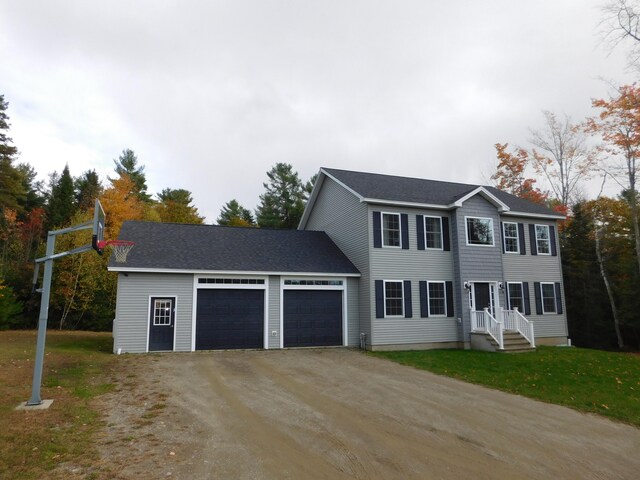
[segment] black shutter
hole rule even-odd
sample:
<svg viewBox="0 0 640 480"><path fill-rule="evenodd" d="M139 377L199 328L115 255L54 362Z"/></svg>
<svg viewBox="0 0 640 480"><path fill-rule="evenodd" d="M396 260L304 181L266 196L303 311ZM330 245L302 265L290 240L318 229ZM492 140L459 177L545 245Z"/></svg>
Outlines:
<svg viewBox="0 0 640 480"><path fill-rule="evenodd" d="M450 280L445 282L446 292L446 298L447 306L446 304L447 313L447 317L454 317L454 307L453 288L453 284Z"/></svg>
<svg viewBox="0 0 640 480"><path fill-rule="evenodd" d="M375 280L375 289L376 311L376 318L384 318L384 313L385 308L384 301L384 285L382 280Z"/></svg>
<svg viewBox="0 0 640 480"><path fill-rule="evenodd" d="M526 315L531 315L530 297L529 292L529 283L527 282L523 282L523 290L524 312L520 312Z"/></svg>
<svg viewBox="0 0 640 480"><path fill-rule="evenodd" d="M419 281L420 299L421 317L423 318L428 317L428 309L427 286L427 281Z"/></svg>
<svg viewBox="0 0 640 480"><path fill-rule="evenodd" d="M502 247L502 252L505 253L506 253L505 247L504 236L504 226L503 222L500 222L500 236Z"/></svg>
<svg viewBox="0 0 640 480"><path fill-rule="evenodd" d="M382 248L382 240L381 217L381 212L375 211L373 213L373 236L374 248Z"/></svg>
<svg viewBox="0 0 640 480"><path fill-rule="evenodd" d="M562 301L561 286L559 282L555 282L555 291L557 310L556 310L558 314L562 314L563 312Z"/></svg>
<svg viewBox="0 0 640 480"><path fill-rule="evenodd" d="M541 286L540 282L534 282L534 291L536 307L536 311L537 315L542 315L543 313L542 302L541 290Z"/></svg>
<svg viewBox="0 0 640 480"><path fill-rule="evenodd" d="M451 251L450 242L449 221L449 217L442 217L442 222L443 244L443 250L446 251Z"/></svg>
<svg viewBox="0 0 640 480"><path fill-rule="evenodd" d="M506 309L509 310L511 309L510 305L509 290L509 286L508 282L505 281L503 284L504 285L505 299ZM520 312L523 313L524 315L524 312Z"/></svg>
<svg viewBox="0 0 640 480"><path fill-rule="evenodd" d="M549 232L550 240L551 252L552 256L557 256L557 247L556 242L555 227L553 226L549 226Z"/></svg>
<svg viewBox="0 0 640 480"><path fill-rule="evenodd" d="M406 280L402 283L404 283L404 302L405 318L412 318L412 305L411 286L411 282Z"/></svg>
<svg viewBox="0 0 640 480"><path fill-rule="evenodd" d="M524 224L520 223L518 223L518 232L519 240L520 254L522 255L526 255L526 248L525 235Z"/></svg>
<svg viewBox="0 0 640 480"><path fill-rule="evenodd" d="M536 238L535 225L533 224L529 224L530 243L531 247L531 255L537 255L537 247Z"/></svg>
<svg viewBox="0 0 640 480"><path fill-rule="evenodd" d="M402 249L409 249L409 243L408 220L408 215L406 214L402 214L400 215L401 221L401 229L402 245Z"/></svg>
<svg viewBox="0 0 640 480"><path fill-rule="evenodd" d="M416 219L417 241L417 246L418 250L425 250L425 239L424 220L424 216L420 215L416 215Z"/></svg>

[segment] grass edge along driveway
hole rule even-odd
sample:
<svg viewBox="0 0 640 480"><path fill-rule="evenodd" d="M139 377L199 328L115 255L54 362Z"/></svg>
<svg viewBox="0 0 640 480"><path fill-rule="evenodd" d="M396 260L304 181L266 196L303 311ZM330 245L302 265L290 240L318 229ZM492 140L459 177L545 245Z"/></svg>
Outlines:
<svg viewBox="0 0 640 480"><path fill-rule="evenodd" d="M595 413L640 427L640 354L608 352L591 349L543 346L532 352L517 354L506 354L468 350L438 350L379 352L369 352L369 354L442 375L539 400L572 408L582 412Z"/></svg>

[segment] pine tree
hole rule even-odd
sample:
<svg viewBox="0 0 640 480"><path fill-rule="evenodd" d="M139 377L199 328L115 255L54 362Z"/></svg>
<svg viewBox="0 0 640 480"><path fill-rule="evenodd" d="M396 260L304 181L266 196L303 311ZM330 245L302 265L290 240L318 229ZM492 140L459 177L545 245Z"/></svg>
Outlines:
<svg viewBox="0 0 640 480"><path fill-rule="evenodd" d="M94 207L95 199L99 198L103 190L102 184L95 170L88 170L79 177L76 178L74 182L75 188L75 199L77 207L82 211L85 211Z"/></svg>
<svg viewBox="0 0 640 480"><path fill-rule="evenodd" d="M218 225L233 226L255 226L255 221L251 212L240 204L236 199L232 199L223 206L220 212L220 214L216 221Z"/></svg>
<svg viewBox="0 0 640 480"><path fill-rule="evenodd" d="M187 223L192 224L203 224L203 217L199 215L197 208L192 205L193 199L190 191L183 189L175 189L167 188L157 195L160 201L157 207L161 222Z"/></svg>
<svg viewBox="0 0 640 480"><path fill-rule="evenodd" d="M12 140L8 135L10 125L7 113L8 103L4 100L4 96L0 94L0 218L6 208L16 211L18 213L23 213L24 207L26 200L26 191L23 184L23 179L20 173L13 163L18 152L16 147L12 145Z"/></svg>
<svg viewBox="0 0 640 480"><path fill-rule="evenodd" d="M76 211L75 202L75 198L74 183L67 164L60 176L53 174L52 179L51 190L49 196L46 210L48 226L49 229L65 226Z"/></svg>
<svg viewBox="0 0 640 480"><path fill-rule="evenodd" d="M304 210L305 192L301 180L290 164L278 163L267 173L270 182L262 184L267 191L259 197L261 202L256 213L258 225L262 227L285 229L296 229L302 216Z"/></svg>
<svg viewBox="0 0 640 480"><path fill-rule="evenodd" d="M125 175L129 176L135 186L134 191L140 200L144 202L151 202L151 197L147 192L146 175L144 172L145 167L142 165L138 166L138 159L134 152L130 149L125 149L117 160L114 159L115 169L116 173L120 176Z"/></svg>

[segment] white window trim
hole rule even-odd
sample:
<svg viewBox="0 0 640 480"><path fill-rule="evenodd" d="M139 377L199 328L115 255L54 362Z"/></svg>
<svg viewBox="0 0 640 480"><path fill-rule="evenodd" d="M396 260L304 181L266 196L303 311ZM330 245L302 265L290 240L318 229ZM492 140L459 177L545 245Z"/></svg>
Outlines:
<svg viewBox="0 0 640 480"><path fill-rule="evenodd" d="M555 286L555 282L540 282L540 295L542 310L542 315L552 315L557 314L557 302ZM554 311L545 311L544 300L543 289L543 285L551 285L553 290Z"/></svg>
<svg viewBox="0 0 640 480"><path fill-rule="evenodd" d="M381 212L381 230L380 228L381 236L381 242L382 248L402 249L402 221L401 214L396 212ZM399 235L400 244L396 246L397 245L385 245L384 240L385 242L384 227L384 215L393 215L398 217L399 232L400 236Z"/></svg>
<svg viewBox="0 0 640 480"><path fill-rule="evenodd" d="M442 318L447 317L447 296L446 281L427 281L427 303L428 313L429 317L437 318L440 317ZM443 287L444 297L444 314L432 314L431 312L429 288L430 284L442 284L444 288Z"/></svg>
<svg viewBox="0 0 640 480"><path fill-rule="evenodd" d="M383 280L383 288L384 318L405 318L405 309L404 286L404 280ZM386 283L401 283L401 301L402 313L399 315L387 315L386 304Z"/></svg>
<svg viewBox="0 0 640 480"><path fill-rule="evenodd" d="M503 222L502 226L503 230L502 232L503 240L503 248L505 253L512 254L520 254L520 232L518 228L518 222ZM516 239L517 251L508 251L506 247L507 243L506 230L505 228L507 224L514 225L516 226ZM513 238L512 236L508 238Z"/></svg>
<svg viewBox="0 0 640 480"><path fill-rule="evenodd" d="M423 219L424 241L426 250L431 250L442 251L444 250L443 227L442 217L438 216L428 215L423 215ZM429 247L428 244L427 239L426 218L431 218L438 219L440 223L440 242L441 246L439 248L433 247Z"/></svg>
<svg viewBox="0 0 640 480"><path fill-rule="evenodd" d="M173 310L173 304L173 300L169 298L156 298L153 302L153 327L170 327L172 324L171 320L175 312L171 311L169 313L169 323L157 323L160 317L157 316L157 310L159 309L158 304L160 302L165 303L168 301L171 310ZM162 318L164 319L166 318L163 314Z"/></svg>
<svg viewBox="0 0 640 480"><path fill-rule="evenodd" d="M509 308L513 311L513 308L511 304L511 297L509 287L511 285L520 285L521 290L523 309L519 311L524 315L525 314L524 309L525 296L524 293L524 287L523 282L506 282L507 285L506 292L508 299Z"/></svg>
<svg viewBox="0 0 640 480"><path fill-rule="evenodd" d="M489 217L465 216L465 224L466 244L467 246L476 247L495 247L495 236L493 218ZM492 244L477 244L469 243L468 219L472 219L489 220L491 225L492 240Z"/></svg>
<svg viewBox="0 0 640 480"><path fill-rule="evenodd" d="M550 225L540 224L535 224L534 227L535 235L536 249L536 253L539 255L552 255L551 240L552 242L551 235ZM548 235L548 239L547 239L549 251L546 253L540 252L538 241L539 241L538 237L538 233L537 229L540 225L540 227L544 227L547 229ZM544 239L539 239L542 240Z"/></svg>

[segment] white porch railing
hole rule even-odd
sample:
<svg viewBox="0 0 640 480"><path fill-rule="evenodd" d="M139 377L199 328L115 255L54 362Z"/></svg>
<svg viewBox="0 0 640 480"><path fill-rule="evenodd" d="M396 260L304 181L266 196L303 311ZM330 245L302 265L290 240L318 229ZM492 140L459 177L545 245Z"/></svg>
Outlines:
<svg viewBox="0 0 640 480"><path fill-rule="evenodd" d="M520 313L516 306L513 310L503 310L504 327L505 329L519 332L530 344L532 348L535 348L534 326L532 321L530 321Z"/></svg>
<svg viewBox="0 0 640 480"><path fill-rule="evenodd" d="M488 333L498 344L498 349L504 350L503 331L504 331L503 324L490 314L487 307L481 311L471 311L471 325L472 331Z"/></svg>

